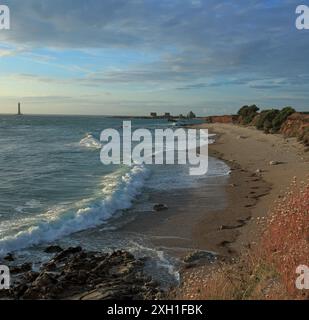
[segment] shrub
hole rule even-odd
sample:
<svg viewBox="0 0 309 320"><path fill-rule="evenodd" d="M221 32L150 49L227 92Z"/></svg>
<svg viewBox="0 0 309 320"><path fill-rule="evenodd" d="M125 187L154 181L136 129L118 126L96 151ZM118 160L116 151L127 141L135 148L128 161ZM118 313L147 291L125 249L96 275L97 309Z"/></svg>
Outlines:
<svg viewBox="0 0 309 320"><path fill-rule="evenodd" d="M280 113L280 111L276 109L272 109L270 110L266 110L262 111L256 123L256 125L257 129L262 130L266 131L264 132L269 132L272 130L273 126L273 121Z"/></svg>
<svg viewBox="0 0 309 320"><path fill-rule="evenodd" d="M238 115L240 115L242 119L242 124L246 125L249 124L250 124L257 114L257 113L259 110L259 109L256 105L246 106L248 105L244 106L238 111Z"/></svg>
<svg viewBox="0 0 309 320"><path fill-rule="evenodd" d="M279 131L282 125L287 119L290 115L296 112L292 107L284 107L277 116L273 119L272 124L272 128L274 132L275 132Z"/></svg>

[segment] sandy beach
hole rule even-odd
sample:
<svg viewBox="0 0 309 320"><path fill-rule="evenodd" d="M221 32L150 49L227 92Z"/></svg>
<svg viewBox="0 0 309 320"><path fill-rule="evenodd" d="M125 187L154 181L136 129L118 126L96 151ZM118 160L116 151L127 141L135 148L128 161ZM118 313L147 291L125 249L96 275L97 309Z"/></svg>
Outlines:
<svg viewBox="0 0 309 320"><path fill-rule="evenodd" d="M309 173L309 156L303 145L294 138L285 139L282 135L268 135L251 127L245 127L229 124L215 124L211 125L201 125L200 128L206 128L218 134L217 142L210 146L210 152L217 155L229 163L233 169L228 186L229 203L219 219L212 214L206 216L204 222L197 227L197 234L202 238L209 238L210 234L206 231L211 221L214 233L218 225L240 226L233 230L222 230L219 237L229 242L228 246L233 250L240 251L251 243L255 241L260 231L255 221L259 218L263 219L274 204L276 199L281 198L295 176L299 180L306 179L306 173ZM238 220L249 219L242 225Z"/></svg>

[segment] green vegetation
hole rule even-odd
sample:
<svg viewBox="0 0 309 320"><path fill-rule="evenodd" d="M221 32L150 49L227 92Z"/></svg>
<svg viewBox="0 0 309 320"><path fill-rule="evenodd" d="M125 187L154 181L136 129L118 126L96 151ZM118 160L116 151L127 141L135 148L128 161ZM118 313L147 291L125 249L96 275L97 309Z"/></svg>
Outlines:
<svg viewBox="0 0 309 320"><path fill-rule="evenodd" d="M279 131L282 125L287 119L290 115L294 113L296 111L291 107L285 107L280 111L276 109L266 110L262 111L259 116L257 120L256 125L257 129L266 131L267 132L275 133Z"/></svg>
<svg viewBox="0 0 309 320"><path fill-rule="evenodd" d="M268 133L268 132L272 131L273 125L273 121L280 113L280 111L276 109L273 109L269 110L263 110L260 114L258 119L256 123L256 128L260 130L263 130Z"/></svg>
<svg viewBox="0 0 309 320"><path fill-rule="evenodd" d="M282 125L287 119L290 115L296 112L292 107L286 107L282 109L277 116L273 119L272 124L272 128L274 132L275 132L279 131Z"/></svg>
<svg viewBox="0 0 309 320"><path fill-rule="evenodd" d="M250 124L258 113L259 109L256 105L246 106L248 105L244 106L238 111L238 115L240 115L242 119L241 120L242 124L246 125Z"/></svg>
<svg viewBox="0 0 309 320"><path fill-rule="evenodd" d="M238 115L241 116L240 122L245 125L249 125L250 124L256 126L257 129L262 130L268 133L275 133L279 131L282 125L287 119L290 115L296 112L292 107L286 107L281 110L275 109L264 110L258 113L259 109L255 104L250 106L244 106L238 111Z"/></svg>

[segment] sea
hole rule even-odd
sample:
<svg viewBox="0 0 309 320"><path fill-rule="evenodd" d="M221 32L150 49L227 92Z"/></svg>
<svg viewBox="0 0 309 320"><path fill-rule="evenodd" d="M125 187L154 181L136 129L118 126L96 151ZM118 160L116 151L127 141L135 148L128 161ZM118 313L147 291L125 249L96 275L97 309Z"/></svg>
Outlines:
<svg viewBox="0 0 309 320"><path fill-rule="evenodd" d="M109 128L122 129L123 121L128 119L98 116L51 116L29 115L22 116L0 115L0 258L12 251L19 262L32 261L34 269L51 257L43 251L50 244L58 244L65 247L79 245L89 250L110 251L117 249L125 249L139 256L153 256L150 268L160 267L160 279L165 269L166 279L177 276L176 267L172 257L152 246L151 242L142 235L129 235L118 231L125 223L134 221L147 211L152 211L154 204L147 201L147 193L157 191L171 192L175 189L195 188L206 183L212 177L229 175L229 167L219 159L209 158L209 170L206 176L189 176L189 165L104 165L100 160L101 143L100 136L102 130ZM172 123L162 119L130 119L132 123L132 130L140 128L154 129L173 127Z"/></svg>

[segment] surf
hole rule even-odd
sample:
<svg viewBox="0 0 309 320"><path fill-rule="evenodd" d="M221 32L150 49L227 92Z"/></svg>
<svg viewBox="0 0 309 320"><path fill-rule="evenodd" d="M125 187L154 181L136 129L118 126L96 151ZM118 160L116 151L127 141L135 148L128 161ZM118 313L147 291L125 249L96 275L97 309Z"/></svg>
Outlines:
<svg viewBox="0 0 309 320"><path fill-rule="evenodd" d="M97 199L91 202L86 205L79 208L56 212L47 214L25 230L19 232L15 235L10 235L0 240L0 256L7 253L23 249L37 245L54 241L70 234L91 228L108 222L117 211L129 209L138 195L142 193L143 187L150 174L149 169L142 165L133 165L127 173L119 176L116 182L111 186L107 186L102 190L101 195L102 199Z"/></svg>

